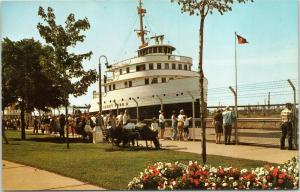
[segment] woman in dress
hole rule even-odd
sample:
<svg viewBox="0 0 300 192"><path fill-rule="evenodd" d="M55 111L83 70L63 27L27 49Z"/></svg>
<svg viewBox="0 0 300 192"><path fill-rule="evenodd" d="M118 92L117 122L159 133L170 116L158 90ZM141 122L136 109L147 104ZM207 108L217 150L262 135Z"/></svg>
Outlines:
<svg viewBox="0 0 300 192"><path fill-rule="evenodd" d="M223 133L223 121L222 110L220 109L219 108L214 116L213 123L213 124L215 128L216 138L215 136L216 142L216 144L220 144L221 142L221 137Z"/></svg>

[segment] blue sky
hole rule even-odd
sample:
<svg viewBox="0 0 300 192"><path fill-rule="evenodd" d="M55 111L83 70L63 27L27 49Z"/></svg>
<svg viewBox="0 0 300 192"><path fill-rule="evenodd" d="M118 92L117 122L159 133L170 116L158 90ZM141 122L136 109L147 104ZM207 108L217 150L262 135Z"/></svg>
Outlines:
<svg viewBox="0 0 300 192"><path fill-rule="evenodd" d="M237 46L238 64L238 84L244 84L298 78L298 0L257 0L253 3L241 4L234 4L232 11L227 13L222 16L216 12L206 18L204 44L204 72L209 82L209 88L222 87L227 87L234 84L234 31L248 40L249 44ZM2 37L8 37L13 40L18 40L32 37L43 42L36 28L37 23L42 21L37 14L39 6L54 8L58 24L63 24L69 13L74 13L77 19L87 17L92 27L85 33L87 37L84 43L81 43L73 50L78 53L93 51L92 60L83 62L85 68L97 68L99 55L105 54L111 63L134 56L140 42L133 30L138 28L137 13L136 9L138 0L102 0L96 1L89 0L87 1L6 1L1 2L2 32ZM199 38L199 17L181 14L179 7L176 3L170 3L170 0L145 0L143 5L147 10L145 24L152 34L165 34L165 41L176 47L176 54L193 57L194 69L197 71ZM98 90L97 85L92 85L85 96L77 98L71 98L71 103L77 105L90 104L93 90Z"/></svg>

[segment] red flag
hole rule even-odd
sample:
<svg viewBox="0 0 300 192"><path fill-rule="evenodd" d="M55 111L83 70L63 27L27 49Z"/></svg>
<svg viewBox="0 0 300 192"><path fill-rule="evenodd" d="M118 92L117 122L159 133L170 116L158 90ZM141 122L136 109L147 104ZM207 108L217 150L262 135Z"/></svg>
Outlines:
<svg viewBox="0 0 300 192"><path fill-rule="evenodd" d="M243 44L248 43L246 39L238 35L237 36L238 44Z"/></svg>

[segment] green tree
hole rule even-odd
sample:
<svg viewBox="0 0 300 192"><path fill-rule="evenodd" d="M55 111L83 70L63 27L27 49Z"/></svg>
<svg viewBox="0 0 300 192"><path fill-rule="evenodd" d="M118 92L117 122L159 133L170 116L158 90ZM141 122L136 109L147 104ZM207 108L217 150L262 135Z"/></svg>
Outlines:
<svg viewBox="0 0 300 192"><path fill-rule="evenodd" d="M205 107L207 106L204 100L204 90L203 83L204 79L203 64L203 50L204 40L203 42L204 36L204 25L206 16L210 13L211 15L215 11L219 12L222 15L227 12L232 10L232 6L234 2L243 3L249 1L253 2L253 0L171 0L171 2L177 2L181 9L182 13L186 12L190 15L195 15L200 18L199 39L200 40L199 45L199 54L198 69L200 77L199 79L200 89L200 114L202 130L202 157L203 163L206 163L206 136L205 138L206 132L206 125L205 120L207 108Z"/></svg>
<svg viewBox="0 0 300 192"><path fill-rule="evenodd" d="M67 18L65 22L65 26L59 25L55 22L55 17L54 10L50 7L48 7L47 12L41 7L39 7L38 15L43 19L44 23L38 23L37 27L42 38L44 38L47 44L53 48L54 52L54 60L53 65L57 74L59 84L64 92L64 105L66 109L66 117L68 113L67 108L69 101L69 95L74 95L75 97L85 94L90 84L96 82L97 78L97 74L96 70L89 70L85 71L83 68L82 62L87 59L91 59L92 52L85 53L81 54L76 54L70 51L71 49L75 47L78 42L83 42L86 36L80 33L89 29L90 25L87 18L75 20L75 15L71 13ZM67 131L67 146L69 149L68 133ZM68 126L68 120L67 123Z"/></svg>
<svg viewBox="0 0 300 192"><path fill-rule="evenodd" d="M47 110L47 107L56 107L62 103L58 87L52 86L54 83L44 69L47 63L49 63L49 47L43 47L41 43L32 39L25 39L15 42L5 37L1 45L3 46L2 53L2 64L3 62L2 71L3 76L2 105L2 109L13 103L18 104L16 105L21 111L21 138L26 140L25 129L25 112L32 112L35 108L41 110Z"/></svg>

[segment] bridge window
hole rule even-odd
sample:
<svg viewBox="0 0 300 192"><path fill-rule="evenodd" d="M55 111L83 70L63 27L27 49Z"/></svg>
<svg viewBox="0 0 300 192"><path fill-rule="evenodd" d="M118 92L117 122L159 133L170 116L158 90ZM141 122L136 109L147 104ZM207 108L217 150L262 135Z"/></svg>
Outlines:
<svg viewBox="0 0 300 192"><path fill-rule="evenodd" d="M109 91L111 91L111 85L109 85Z"/></svg>
<svg viewBox="0 0 300 192"><path fill-rule="evenodd" d="M176 64L172 63L172 69L176 69Z"/></svg>
<svg viewBox="0 0 300 192"><path fill-rule="evenodd" d="M165 69L169 69L169 63L165 63Z"/></svg>
<svg viewBox="0 0 300 192"><path fill-rule="evenodd" d="M127 81L125 81L124 84L125 88L129 87L128 86Z"/></svg>
<svg viewBox="0 0 300 192"><path fill-rule="evenodd" d="M162 78L162 83L165 83L166 82L166 78Z"/></svg>
<svg viewBox="0 0 300 192"><path fill-rule="evenodd" d="M182 70L182 64L179 64L178 67L179 70Z"/></svg>
<svg viewBox="0 0 300 192"><path fill-rule="evenodd" d="M129 81L129 87L132 87L132 81Z"/></svg>
<svg viewBox="0 0 300 192"><path fill-rule="evenodd" d="M130 72L130 68L128 66L126 69L126 73L129 73Z"/></svg>
<svg viewBox="0 0 300 192"><path fill-rule="evenodd" d="M136 71L144 71L145 69L145 64L141 65L137 65L136 67Z"/></svg>
<svg viewBox="0 0 300 192"><path fill-rule="evenodd" d="M122 69L119 70L120 75L122 75Z"/></svg>
<svg viewBox="0 0 300 192"><path fill-rule="evenodd" d="M158 79L157 78L153 78L151 82L151 84L155 84L158 83Z"/></svg>
<svg viewBox="0 0 300 192"><path fill-rule="evenodd" d="M149 66L149 70L153 70L153 63L150 63Z"/></svg>
<svg viewBox="0 0 300 192"><path fill-rule="evenodd" d="M158 52L161 53L162 53L162 47L158 47Z"/></svg>
<svg viewBox="0 0 300 192"><path fill-rule="evenodd" d="M157 69L161 69L161 63L157 63Z"/></svg>
<svg viewBox="0 0 300 192"><path fill-rule="evenodd" d="M116 88L115 84L113 84L113 90L117 89Z"/></svg>
<svg viewBox="0 0 300 192"><path fill-rule="evenodd" d="M189 71L191 71L191 64L189 67Z"/></svg>
<svg viewBox="0 0 300 192"><path fill-rule="evenodd" d="M145 83L146 85L149 84L149 78L145 78Z"/></svg>
<svg viewBox="0 0 300 192"><path fill-rule="evenodd" d="M149 54L151 54L153 50L152 48L147 49L149 50Z"/></svg>
<svg viewBox="0 0 300 192"><path fill-rule="evenodd" d="M157 47L154 47L153 49L153 53L157 53Z"/></svg>
<svg viewBox="0 0 300 192"><path fill-rule="evenodd" d="M187 70L187 65L184 65L184 70Z"/></svg>

